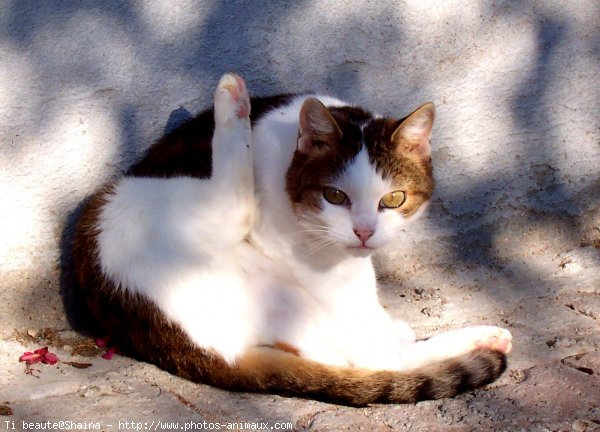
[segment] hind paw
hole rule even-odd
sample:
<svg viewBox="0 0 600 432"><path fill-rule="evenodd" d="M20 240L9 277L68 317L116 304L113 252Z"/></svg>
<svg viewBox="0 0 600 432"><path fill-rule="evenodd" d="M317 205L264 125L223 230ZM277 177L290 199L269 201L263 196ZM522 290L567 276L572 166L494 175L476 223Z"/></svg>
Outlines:
<svg viewBox="0 0 600 432"><path fill-rule="evenodd" d="M493 326L473 326L449 331L435 336L424 342L430 348L430 352L438 353L444 353L444 358L448 358L457 357L482 348L492 350L504 354L510 353L512 346L512 334L507 330Z"/></svg>
<svg viewBox="0 0 600 432"><path fill-rule="evenodd" d="M215 120L217 124L231 125L237 122L241 122L245 123L249 122L250 106L250 101L246 85L243 79L239 76L233 73L227 73L220 80L216 90L214 100L215 116Z"/></svg>
<svg viewBox="0 0 600 432"><path fill-rule="evenodd" d="M506 354L508 354L512 349L512 334L507 330L496 327L483 327L481 331L480 337L475 340L474 343L475 348L486 348Z"/></svg>

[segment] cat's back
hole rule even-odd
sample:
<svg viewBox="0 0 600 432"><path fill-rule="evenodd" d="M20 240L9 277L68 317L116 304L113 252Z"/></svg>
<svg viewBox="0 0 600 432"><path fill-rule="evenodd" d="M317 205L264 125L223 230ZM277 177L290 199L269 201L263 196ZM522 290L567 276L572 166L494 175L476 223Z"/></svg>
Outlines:
<svg viewBox="0 0 600 432"><path fill-rule="evenodd" d="M334 97L330 96L312 93L304 93L306 94L285 95L277 100L278 104L272 104L268 107L264 105L260 106L256 115L256 120L253 124L254 141L256 148L259 152L271 150L274 144L278 147L282 146L295 148L299 124L299 116L303 103L310 98L318 98L325 106L332 107L348 106L348 103ZM254 111L254 99L252 102L252 108ZM289 138L291 134L293 139Z"/></svg>
<svg viewBox="0 0 600 432"><path fill-rule="evenodd" d="M211 144L214 131L214 110L209 108L201 112L193 118L185 122L161 138L149 148L143 157L126 171L126 175L137 177L156 177L165 178L186 176L198 178L210 178L212 171L212 148ZM288 105L295 95L291 94L280 94L271 96L252 98L250 118L253 125L261 121L265 116L274 112L280 107Z"/></svg>

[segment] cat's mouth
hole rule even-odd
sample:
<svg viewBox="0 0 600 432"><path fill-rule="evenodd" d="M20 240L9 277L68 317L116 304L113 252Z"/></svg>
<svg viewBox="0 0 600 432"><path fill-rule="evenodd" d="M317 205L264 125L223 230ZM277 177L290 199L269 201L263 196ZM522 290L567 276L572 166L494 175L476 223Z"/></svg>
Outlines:
<svg viewBox="0 0 600 432"><path fill-rule="evenodd" d="M360 244L362 245L354 246L348 246L349 249L360 249L375 250L375 248L368 246L364 244Z"/></svg>
<svg viewBox="0 0 600 432"><path fill-rule="evenodd" d="M375 252L376 248L368 246L364 244L360 244L362 245L354 246L348 246L347 249L352 255L359 256L366 256L371 254Z"/></svg>

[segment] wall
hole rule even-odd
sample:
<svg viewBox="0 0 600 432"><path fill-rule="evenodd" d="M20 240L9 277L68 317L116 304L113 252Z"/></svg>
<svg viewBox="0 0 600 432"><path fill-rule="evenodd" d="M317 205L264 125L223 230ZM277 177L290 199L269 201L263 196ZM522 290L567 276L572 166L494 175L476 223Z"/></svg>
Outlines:
<svg viewBox="0 0 600 432"><path fill-rule="evenodd" d="M7 0L0 7L0 284L5 300L0 307L1 334L33 326L66 328L60 295L61 242L65 244L79 202L99 185L131 164L159 135L207 105L220 74L233 69L243 75L255 95L313 90L335 94L384 114L404 115L423 102L431 100L439 107L433 142L438 188L429 213L403 244L409 247L425 237L456 244L458 260L485 259L492 261L497 239L519 237L519 232L503 230L502 221L519 219L553 224L560 235L592 242L600 226L598 203L600 196L600 130L598 119L600 104L600 3L593 1L391 1L267 2L134 0L129 2L110 1L50 2ZM399 251L379 260L383 272L397 272Z"/></svg>

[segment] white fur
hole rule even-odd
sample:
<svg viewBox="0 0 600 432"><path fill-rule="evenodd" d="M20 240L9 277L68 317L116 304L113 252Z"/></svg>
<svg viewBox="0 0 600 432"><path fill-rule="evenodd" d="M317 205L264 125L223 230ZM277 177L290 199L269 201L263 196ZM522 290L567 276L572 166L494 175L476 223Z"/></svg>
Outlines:
<svg viewBox="0 0 600 432"><path fill-rule="evenodd" d="M139 293L152 300L172 320L180 325L199 346L215 350L231 364L251 346L285 342L297 348L304 357L328 364L376 369L410 369L432 361L461 354L473 348L476 341L499 334L497 328L478 328L467 335L456 333L417 343L408 324L393 321L379 304L374 271L367 251L358 252L350 248L361 245L352 229L358 226L371 227L375 232L365 245L375 249L387 244L404 221L398 212L377 212L379 199L392 188L374 169L364 149L339 177L332 180L332 186L345 191L353 202L350 208L323 203L323 211L318 215L295 215L285 189L285 175L296 147L299 111L305 97L297 97L288 106L273 110L254 127L251 146L248 119L235 117L236 103L221 83L215 95L216 130L213 140L213 178L205 180L186 178L161 179L125 178L119 181L102 212L99 223L98 252L103 271L124 289ZM318 97L327 105L344 105L335 98Z"/></svg>

